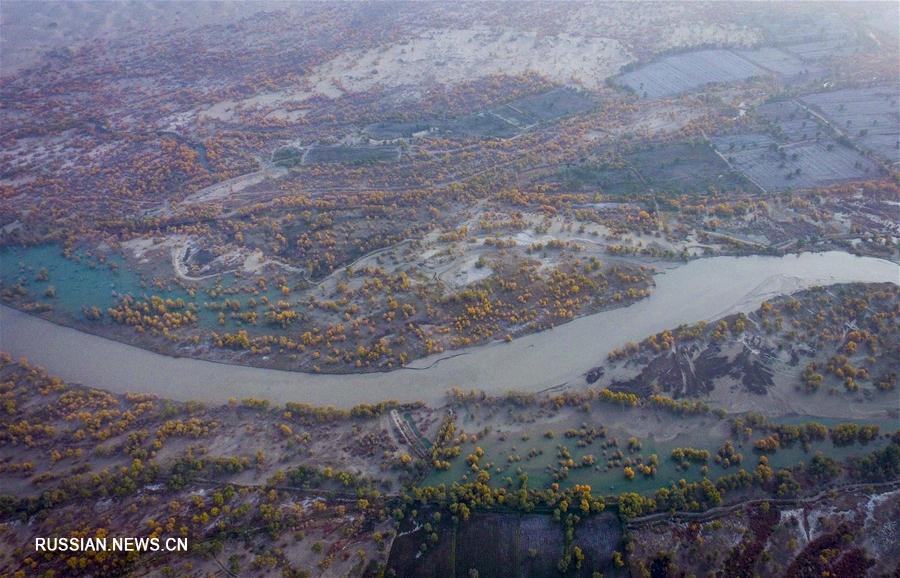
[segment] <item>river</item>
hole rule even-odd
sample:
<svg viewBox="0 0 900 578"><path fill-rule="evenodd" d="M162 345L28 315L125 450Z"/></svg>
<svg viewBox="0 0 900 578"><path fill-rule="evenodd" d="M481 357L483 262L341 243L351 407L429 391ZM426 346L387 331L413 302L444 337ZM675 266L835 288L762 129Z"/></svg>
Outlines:
<svg viewBox="0 0 900 578"><path fill-rule="evenodd" d="M512 389L535 391L567 383L579 384L587 370L603 361L609 352L629 341L638 341L651 334L686 323L714 319L730 313L753 310L765 299L818 285L852 282L900 282L900 266L889 261L835 252L783 256L715 257L696 260L664 270L655 277L656 287L651 296L630 306L585 316L549 330L523 337L509 343L499 342L429 356L392 372L343 375L310 374L233 365L186 358L174 358L65 327L0 305L0 349L19 357L23 356L63 379L117 392L149 392L165 398L222 402L231 397L257 397L280 403L291 401L343 407L389 399L439 403L447 390L455 386L499 393Z"/></svg>

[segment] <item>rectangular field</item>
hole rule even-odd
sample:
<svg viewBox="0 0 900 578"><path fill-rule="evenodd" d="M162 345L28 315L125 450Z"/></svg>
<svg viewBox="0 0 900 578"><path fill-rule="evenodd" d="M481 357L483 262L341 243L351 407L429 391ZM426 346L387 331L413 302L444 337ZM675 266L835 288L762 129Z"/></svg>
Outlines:
<svg viewBox="0 0 900 578"><path fill-rule="evenodd" d="M784 100L763 104L755 109L754 114L767 121L776 133L779 144L797 143L824 137L831 132L824 126L809 112L797 103L791 100Z"/></svg>
<svg viewBox="0 0 900 578"><path fill-rule="evenodd" d="M438 125L440 129L453 135L480 138L509 138L519 133L519 127L508 120L489 111L472 114L451 120L443 124Z"/></svg>
<svg viewBox="0 0 900 578"><path fill-rule="evenodd" d="M377 140L390 140L402 138L410 138L416 133L434 130L454 135L481 138L508 138L539 124L553 122L564 117L590 111L595 105L595 100L575 89L564 88L555 88L536 94L529 95L495 107L451 119L425 119L413 121L385 121L368 125L364 130L370 138Z"/></svg>
<svg viewBox="0 0 900 578"><path fill-rule="evenodd" d="M549 91L520 98L505 105L496 111L503 116L511 114L520 122L527 126L543 122L550 122L566 116L586 112L595 106L592 99L570 88L557 88Z"/></svg>
<svg viewBox="0 0 900 578"><path fill-rule="evenodd" d="M796 56L805 62L818 61L832 56L852 54L857 49L857 45L850 40L841 38L832 38L834 39L820 40L785 46L784 50Z"/></svg>
<svg viewBox="0 0 900 578"><path fill-rule="evenodd" d="M878 176L878 168L854 149L837 143L830 139L815 140L782 144L768 134L755 133L750 134L722 136L711 139L717 149L736 168L768 191L776 191L823 186L841 182L871 178Z"/></svg>
<svg viewBox="0 0 900 578"><path fill-rule="evenodd" d="M755 187L739 173L732 171L710 146L704 143L681 143L655 145L625 154L622 162L616 165L602 164L595 165L587 164L567 169L560 175L569 187L578 190L598 189L605 194L624 195L653 191L675 194L707 193L712 189L723 191L751 190Z"/></svg>
<svg viewBox="0 0 900 578"><path fill-rule="evenodd" d="M643 98L661 98L675 95L714 83L727 83L745 80L755 76L766 75L767 71L728 50L713 49L691 52L667 57L620 76L615 82L630 89Z"/></svg>
<svg viewBox="0 0 900 578"><path fill-rule="evenodd" d="M400 534L390 552L387 576L445 576L449 578L468 578L472 576L483 576L495 578L516 578L524 576L561 576L556 565L565 550L563 526L548 514L510 514L490 512L476 512L467 522L456 525L445 523L437 524L439 541L423 553L419 545L427 539L427 533L418 528ZM584 522L576 527L574 537L585 557L582 569L565 575L586 578L601 570L607 575L620 575L613 561L613 552L622 549L622 529L614 514L608 512L587 517Z"/></svg>
<svg viewBox="0 0 900 578"><path fill-rule="evenodd" d="M399 148L392 146L315 146L308 151L304 160L304 164L321 164L332 163L355 164L364 164L376 162L395 161L399 159L400 153Z"/></svg>
<svg viewBox="0 0 900 578"><path fill-rule="evenodd" d="M711 189L723 191L748 190L754 188L738 173L733 172L708 144L684 142L657 146L628 155L628 162L640 172L647 187L656 191L674 194L707 193Z"/></svg>
<svg viewBox="0 0 900 578"><path fill-rule="evenodd" d="M774 47L763 47L753 50L744 50L736 51L736 54L761 68L785 77L794 77L800 75L809 67L797 57L784 51Z"/></svg>
<svg viewBox="0 0 900 578"><path fill-rule="evenodd" d="M370 124L363 129L369 137L376 140L390 140L402 138L410 138L416 133L429 130L432 126L424 121L386 121Z"/></svg>
<svg viewBox="0 0 900 578"><path fill-rule="evenodd" d="M849 89L811 94L802 97L801 101L819 112L850 139L862 147L870 150L891 163L900 162L900 89L896 85L855 89Z"/></svg>
<svg viewBox="0 0 900 578"><path fill-rule="evenodd" d="M607 164L585 164L567 168L560 171L557 176L570 189L576 191L597 191L612 195L627 195L640 193L644 188L639 176L629 167L614 166Z"/></svg>

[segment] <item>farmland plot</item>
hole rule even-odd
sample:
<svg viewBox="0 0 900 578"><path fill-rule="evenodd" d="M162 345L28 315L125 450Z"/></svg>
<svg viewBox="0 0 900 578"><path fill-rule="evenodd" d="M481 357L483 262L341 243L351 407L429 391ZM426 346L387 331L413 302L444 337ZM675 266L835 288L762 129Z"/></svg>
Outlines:
<svg viewBox="0 0 900 578"><path fill-rule="evenodd" d="M416 133L427 131L432 127L426 121L385 121L371 124L365 127L364 130L369 137L375 140L391 140L403 138L410 138Z"/></svg>
<svg viewBox="0 0 900 578"><path fill-rule="evenodd" d="M315 146L309 150L304 160L304 164L328 163L366 163L398 160L400 155L399 148L391 146Z"/></svg>
<svg viewBox="0 0 900 578"><path fill-rule="evenodd" d="M559 88L523 97L488 110L468 115L449 121L434 121L434 127L452 133L470 136L508 138L541 123L550 123L563 117L588 111L594 107L594 101L576 90L565 88Z"/></svg>
<svg viewBox="0 0 900 578"><path fill-rule="evenodd" d="M712 187L718 190L748 190L753 188L740 174L734 173L715 153L713 149L704 143L677 143L639 151L628 156L628 162L638 170L647 186L655 191L677 194L688 193L705 193Z"/></svg>
<svg viewBox="0 0 900 578"><path fill-rule="evenodd" d="M814 140L783 144L766 134L757 133L753 134L722 136L711 139L714 145L732 165L768 191L777 191L822 186L847 181L871 178L878 174L878 168L854 149L838 144L831 140Z"/></svg>
<svg viewBox="0 0 900 578"><path fill-rule="evenodd" d="M861 146L872 151L892 163L900 162L900 92L897 87L884 86L878 87L843 90L812 94L802 97L801 101L819 111L839 130L845 133L847 137Z"/></svg>
<svg viewBox="0 0 900 578"><path fill-rule="evenodd" d="M520 127L504 117L487 111L472 114L449 121L438 125L439 130L447 132L454 135L481 138L507 138L517 135Z"/></svg>
<svg viewBox="0 0 900 578"><path fill-rule="evenodd" d="M617 166L605 163L584 164L562 170L558 175L567 188L576 191L598 191L612 195L625 195L639 193L645 188L638 175L628 166Z"/></svg>
<svg viewBox="0 0 900 578"><path fill-rule="evenodd" d="M478 575L495 577L550 576L559 574L557 563L565 551L564 534L559 523L547 515L527 514L482 513L478 511L464 524L452 525L445 522L437 524L439 541L424 552L419 548L427 533L418 528L400 534L392 547L387 565L389 575L405 576L420 575L459 577ZM575 531L575 538L581 546L585 559L582 571L567 575L590 576L590 571L598 568L616 576L611 553L621 547L622 530L612 513L588 517Z"/></svg>
<svg viewBox="0 0 900 578"><path fill-rule="evenodd" d="M750 190L754 188L742 175L733 171L716 154L707 144L686 142L654 146L626 154L621 161L615 164L587 164L565 170L562 176L568 186L580 190L596 188L605 193L613 195L641 193L651 190L667 193L679 194L706 193L712 188L719 190Z"/></svg>
<svg viewBox="0 0 900 578"><path fill-rule="evenodd" d="M551 122L563 117L588 111L594 106L594 102L588 97L572 89L566 88L559 88L545 92L520 98L505 105L503 110L511 110L528 125L532 125L542 122Z"/></svg>
<svg viewBox="0 0 900 578"><path fill-rule="evenodd" d="M815 118L812 114L805 110L798 104L792 101L777 101L759 106L755 111L756 115L768 121L772 126L777 135L777 139L780 144L797 143L820 137L828 132Z"/></svg>
<svg viewBox="0 0 900 578"><path fill-rule="evenodd" d="M508 138L541 123L549 123L564 117L585 112L596 106L594 100L578 91L568 88L556 88L543 92L523 97L502 105L449 120L437 119L414 121L389 121L371 124L364 131L374 140L389 140L412 137L414 133L435 130L463 136L490 138Z"/></svg>
<svg viewBox="0 0 900 578"><path fill-rule="evenodd" d="M795 55L805 62L817 61L836 56L845 56L851 54L857 50L857 46L854 42L844 39L828 39L791 45L784 47L785 50Z"/></svg>
<svg viewBox="0 0 900 578"><path fill-rule="evenodd" d="M714 83L726 83L740 81L753 77L768 74L765 70L728 50L702 50L668 57L622 75L615 81L620 85L628 87L644 98L661 98L671 96Z"/></svg>
<svg viewBox="0 0 900 578"><path fill-rule="evenodd" d="M389 141L412 138L416 133L441 132L460 137L489 138L508 138L518 134L520 126L516 119L512 117L513 111L503 114L497 114L489 110L482 111L451 119L425 119L417 121L387 121L374 123L365 127L364 131L368 137L376 141Z"/></svg>
<svg viewBox="0 0 900 578"><path fill-rule="evenodd" d="M810 73L809 72L809 66L795 56L777 48L771 47L764 47L753 50L744 50L736 51L736 54L761 68L788 78Z"/></svg>
<svg viewBox="0 0 900 578"><path fill-rule="evenodd" d="M293 147L285 147L275 151L272 156L272 160L275 165L286 167L294 166L301 163L303 158L304 150Z"/></svg>

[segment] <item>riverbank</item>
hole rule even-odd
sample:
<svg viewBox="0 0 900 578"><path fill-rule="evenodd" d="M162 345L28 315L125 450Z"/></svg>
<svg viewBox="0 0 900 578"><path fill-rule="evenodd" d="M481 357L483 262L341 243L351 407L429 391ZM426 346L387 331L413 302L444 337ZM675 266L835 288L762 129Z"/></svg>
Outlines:
<svg viewBox="0 0 900 578"><path fill-rule="evenodd" d="M339 375L309 374L232 365L192 359L170 357L58 325L0 305L0 348L16 357L23 356L68 381L87 383L115 392L147 392L168 398L219 403L232 398L257 397L280 403L291 401L345 407L388 399L425 402L439 406L447 390L457 386L499 393L511 390L537 391L558 385L582 385L584 373L604 359L611 350L668 328L756 308L766 299L815 286L854 282L900 282L900 267L889 261L835 252L768 257L718 257L696 260L656 275L657 288L651 296L628 307L586 316L552 329L513 340L457 350L418 360L401 369L385 373Z"/></svg>

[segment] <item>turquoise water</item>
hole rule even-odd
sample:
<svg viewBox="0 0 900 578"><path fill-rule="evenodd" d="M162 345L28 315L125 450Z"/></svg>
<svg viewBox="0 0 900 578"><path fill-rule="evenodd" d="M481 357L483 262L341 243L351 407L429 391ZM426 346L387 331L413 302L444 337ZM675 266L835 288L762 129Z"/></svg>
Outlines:
<svg viewBox="0 0 900 578"><path fill-rule="evenodd" d="M621 466L607 470L602 446L605 439L599 438L586 447L578 447L576 439L565 438L562 430L551 427L529 431L529 441L522 441L520 431L501 442L494 432L474 443L464 443L460 457L450 460L450 469L443 471L432 470L422 483L426 485L451 484L455 482L473 481L474 477L465 458L479 446L486 452L478 462L483 466L490 462L491 486L502 487L510 476L515 484L520 470L528 474L530 487L545 488L554 481L545 466L558 466L557 446L565 445L574 461L579 464L583 455L593 455L599 467L571 468L567 477L558 483L565 488L579 483L591 485L598 493L615 494L625 492L652 493L658 489L684 479L689 482L701 481L701 464L692 464L686 469L680 469L670 454L675 447L689 447L708 450L710 454L708 477L714 480L722 476L735 473L741 468L751 471L756 467L760 455L766 455L773 469L792 467L802 461L808 463L818 450L840 462L851 456L862 455L887 445L888 440L880 438L865 445L858 444L836 447L828 440L812 443L808 452L798 443L773 453L761 454L753 449L754 441L763 436L757 432L751 440L740 443L733 440L735 450L743 456L742 465L725 468L714 462L715 454L728 438L715 428L678 435L674 439L660 442L647 438L639 439L643 448L631 454L627 447L628 434L611 429L609 435L618 438L620 451L627 457L643 456L645 464L653 453L660 460L654 477L646 477L637 470L633 480L626 479ZM800 424L816 421L830 427L839 423L880 424L882 433L892 433L898 424L880 420L833 419L806 417L790 422ZM527 459L530 448L543 449L543 454ZM517 453L523 460L509 464L507 456ZM554 439L548 439L542 434L548 429L554 431ZM617 448L609 448L609 455ZM780 423L788 420L774 419Z"/></svg>
<svg viewBox="0 0 900 578"><path fill-rule="evenodd" d="M67 258L59 245L40 245L25 247L10 247L0 250L0 287L7 289L20 284L27 290L31 299L41 304L52 306L54 311L76 320L83 319L82 308L96 306L103 312L116 305L121 296L129 295L137 299L147 299L152 295L167 299L181 299L196 306L201 326L211 330L230 331L242 328L253 334L277 334L284 331L279 327L266 325L263 318L266 307L260 301L264 295L274 302L285 298L271 285L266 291L249 292L242 289L235 293L212 297L207 293L217 283L212 278L192 296L186 289L172 282L163 282L157 279L146 279L131 269L123 256L112 254L103 260L84 251L75 251ZM241 302L241 311L249 310L246 303L253 297L258 303L255 309L259 315L258 325L248 325L231 318L227 311L225 326L218 324L218 311L208 309L204 304L222 302L225 298ZM232 273L220 276L220 288L233 289L238 281ZM56 296L49 297L44 294L48 287L56 288ZM46 280L37 279L42 270L47 272ZM112 323L105 316L102 323Z"/></svg>
<svg viewBox="0 0 900 578"><path fill-rule="evenodd" d="M0 282L4 288L19 284L23 285L36 301L53 305L54 309L75 315L80 315L82 305L97 306L104 310L116 304L119 295L129 294L138 297L150 295L146 285L139 276L127 269L124 259L114 256L107 258L106 263L101 263L98 259L83 252L75 252L70 259L64 256L60 247L56 245L41 245L39 246L6 248L0 251ZM53 298L43 296L48 286L54 286L58 294ZM47 269L48 281L40 281L35 278L41 269Z"/></svg>

